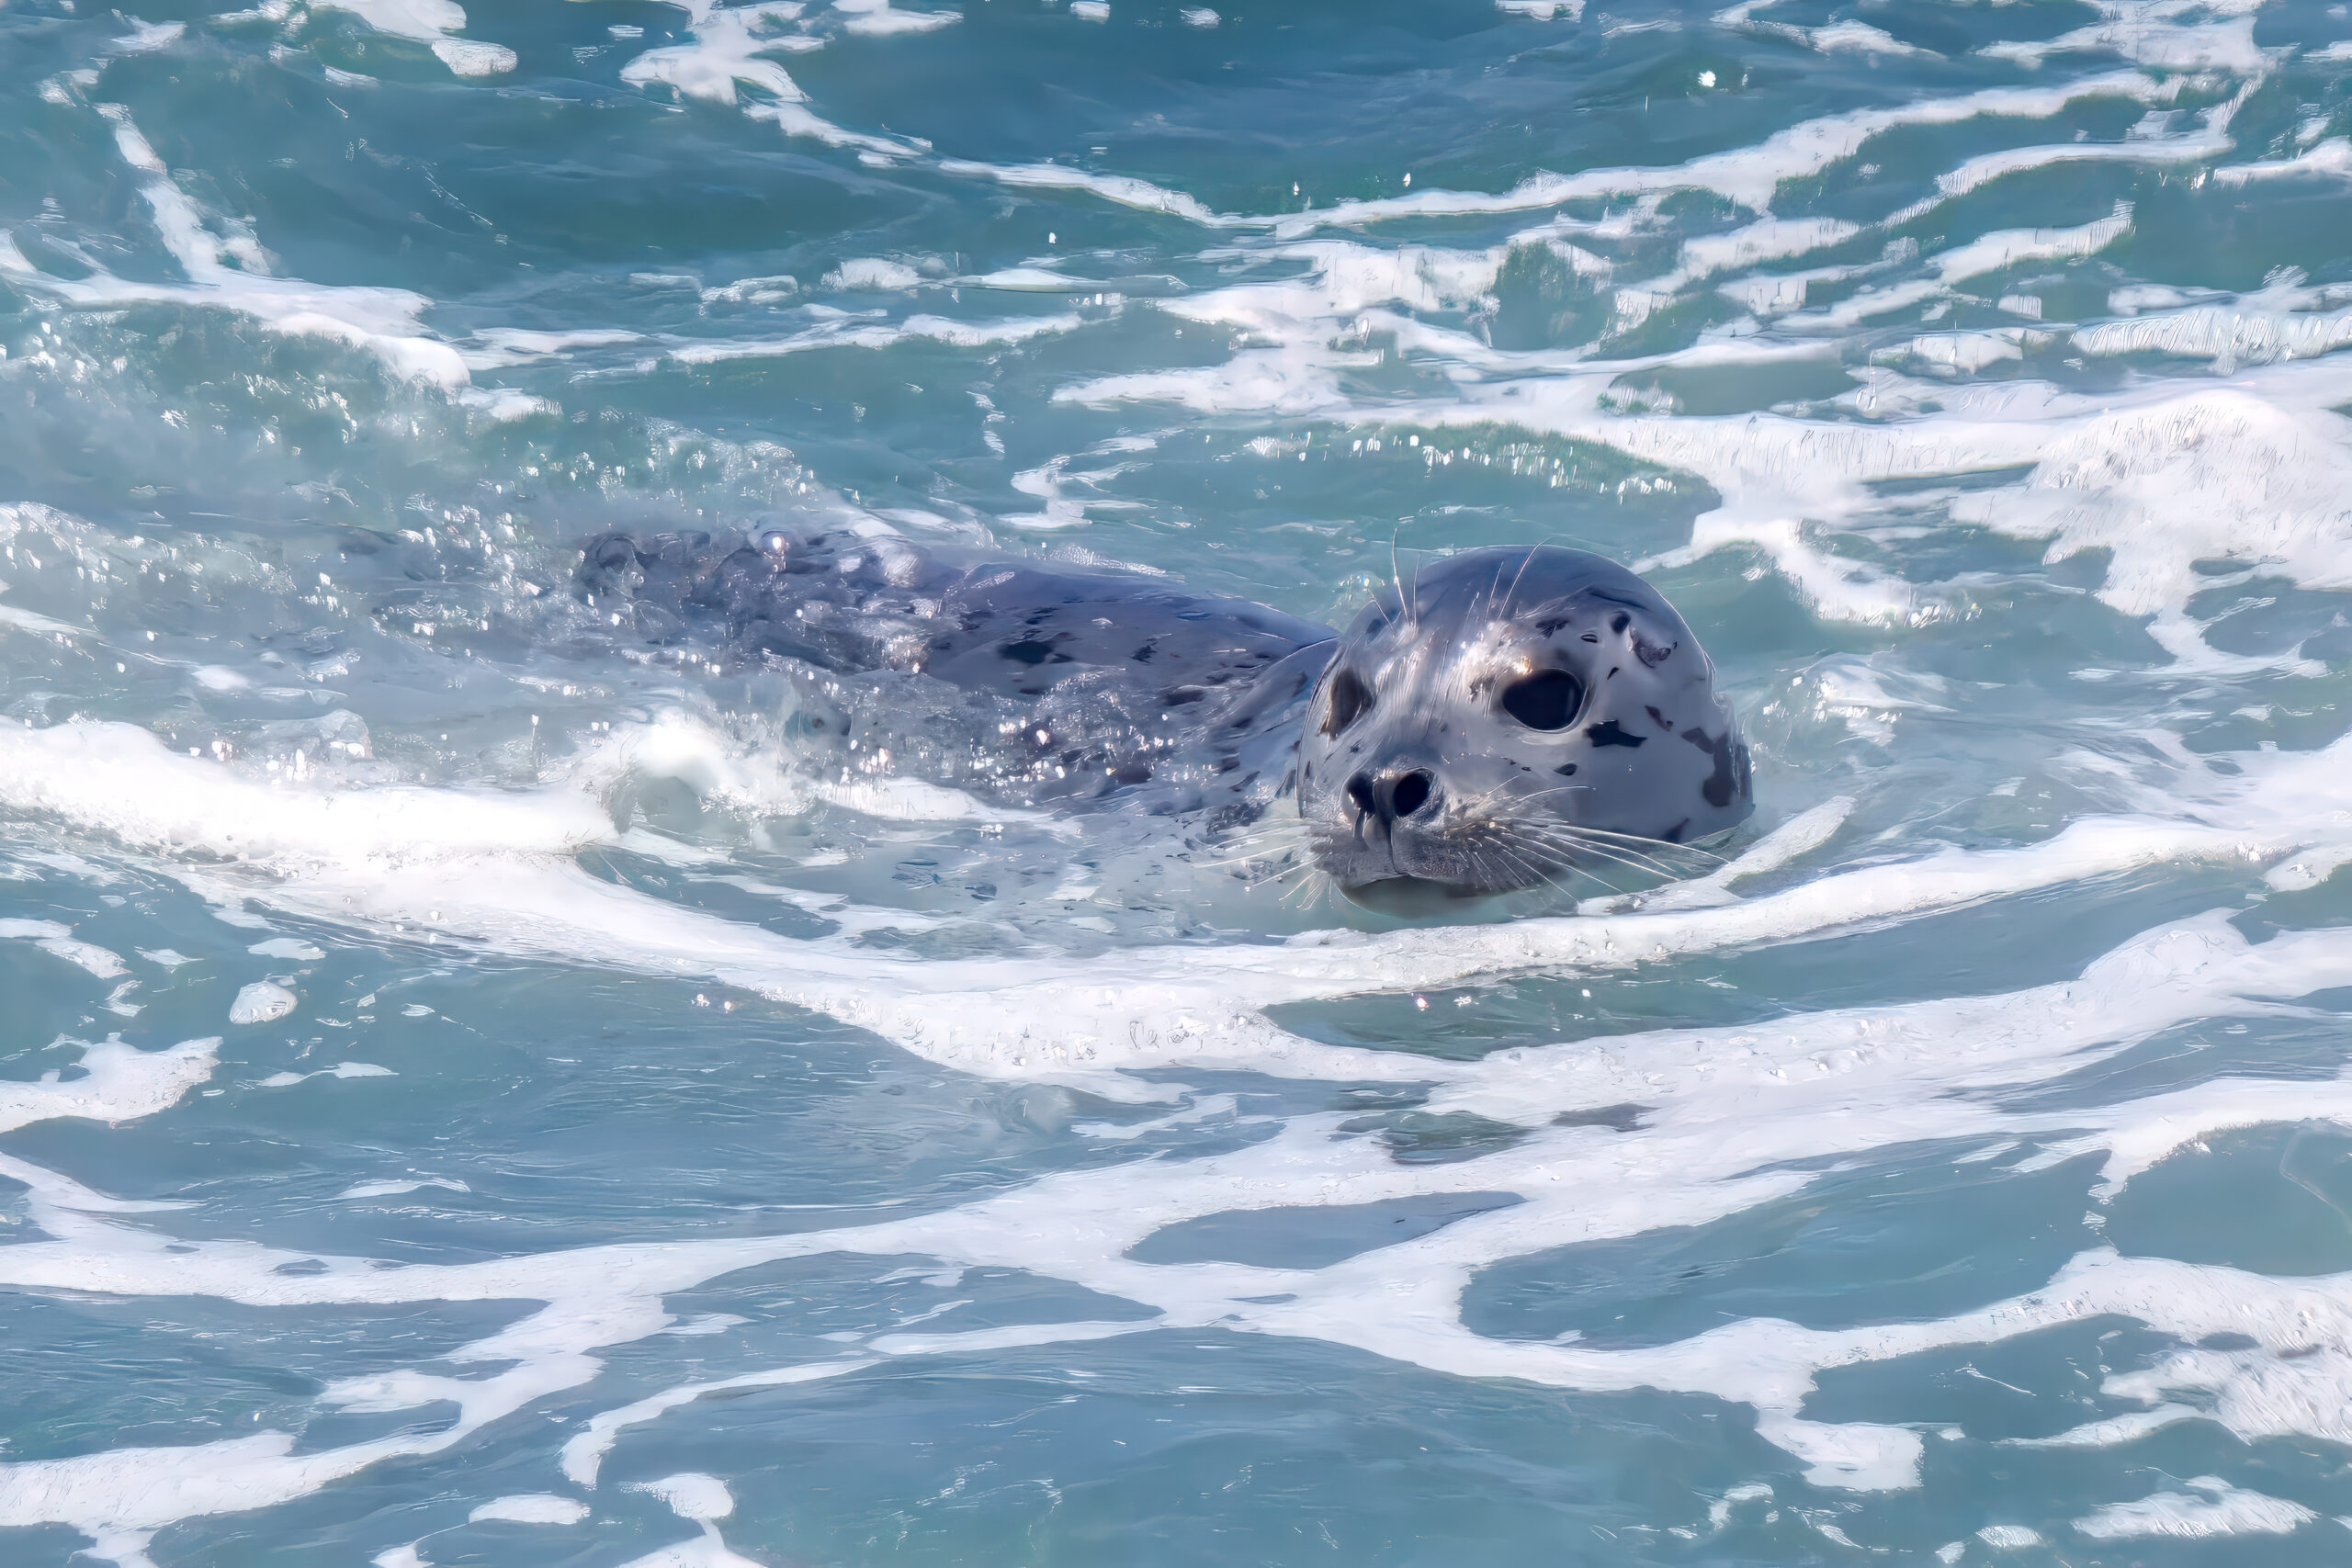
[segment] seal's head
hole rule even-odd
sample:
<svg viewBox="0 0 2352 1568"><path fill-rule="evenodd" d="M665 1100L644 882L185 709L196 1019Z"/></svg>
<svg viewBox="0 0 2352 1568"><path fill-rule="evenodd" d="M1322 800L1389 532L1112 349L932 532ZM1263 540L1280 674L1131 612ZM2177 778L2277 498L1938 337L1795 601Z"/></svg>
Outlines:
<svg viewBox="0 0 2352 1568"><path fill-rule="evenodd" d="M1748 757L1707 657L1678 613L1640 578L1606 558L1564 547L1474 549L1430 564L1358 615L1322 675L1306 715L1298 758L1297 799L1316 860L1344 889L1411 877L1467 894L1506 891L1639 857L1643 841L1685 844L1736 826L1752 812Z"/></svg>

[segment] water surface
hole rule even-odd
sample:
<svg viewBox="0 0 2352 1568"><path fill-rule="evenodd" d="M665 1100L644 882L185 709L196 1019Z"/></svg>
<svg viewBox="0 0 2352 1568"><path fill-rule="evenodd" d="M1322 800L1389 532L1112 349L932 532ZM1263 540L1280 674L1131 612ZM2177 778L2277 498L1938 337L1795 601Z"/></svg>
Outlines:
<svg viewBox="0 0 2352 1568"><path fill-rule="evenodd" d="M1581 6L1574 0L1252 5L346 0L342 5L7 2L0 22L0 1557L32 1565L429 1564L2327 1562L2345 1551L2352 1437L2352 17L2296 0ZM1398 915L1338 902L1180 821L1026 811L957 784L958 744L874 683L716 667L637 644L570 592L578 541L609 527L738 530L774 514L1082 567L1158 573L1329 621L1426 552L1551 538L1638 563L1704 636L1755 745L1759 812L1716 870L1668 885L1619 869L1505 903Z"/></svg>

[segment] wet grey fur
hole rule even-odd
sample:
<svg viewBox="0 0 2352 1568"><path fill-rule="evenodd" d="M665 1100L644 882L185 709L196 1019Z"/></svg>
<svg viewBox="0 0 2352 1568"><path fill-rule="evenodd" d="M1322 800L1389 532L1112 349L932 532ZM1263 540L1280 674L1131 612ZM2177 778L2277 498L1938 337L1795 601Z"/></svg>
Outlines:
<svg viewBox="0 0 2352 1568"><path fill-rule="evenodd" d="M1345 635L1270 608L1149 580L1000 562L960 563L898 539L768 526L744 536L605 535L583 547L576 584L597 623L739 669L768 667L833 682L832 734L890 746L918 773L927 730L944 781L1014 804L1113 807L1200 818L1218 829L1295 809L1317 862L1344 887L1412 876L1470 893L1523 887L1640 853L1639 840L1687 843L1736 825L1752 810L1747 754L1704 654L1678 614L1639 578L1599 556L1558 547L1475 550L1431 562L1363 613Z"/></svg>
<svg viewBox="0 0 2352 1568"><path fill-rule="evenodd" d="M1430 564L1357 616L1317 682L1298 742L1295 794L1317 860L1345 887L1406 875L1472 891L1496 891L1563 878L1572 868L1645 863L1657 844L1688 844L1740 824L1753 810L1749 758L1707 657L1679 615L1639 577L1601 557L1564 547L1470 550Z"/></svg>

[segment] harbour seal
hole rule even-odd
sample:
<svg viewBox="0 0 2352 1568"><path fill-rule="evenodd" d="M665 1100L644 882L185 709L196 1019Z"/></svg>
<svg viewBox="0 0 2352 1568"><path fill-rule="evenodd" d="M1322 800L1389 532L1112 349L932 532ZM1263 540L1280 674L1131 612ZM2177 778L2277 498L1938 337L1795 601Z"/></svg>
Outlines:
<svg viewBox="0 0 2352 1568"><path fill-rule="evenodd" d="M1466 895L1510 891L1722 832L1752 812L1749 756L1706 656L1680 615L1638 576L1600 556L1557 547L1472 549L1430 562L1385 591L1342 633L1274 609L1152 580L1000 561L960 562L898 538L763 523L743 536L606 534L583 547L574 583L597 629L684 651L705 666L800 672L806 721L854 754L1010 802L1197 816L1216 829L1295 814L1312 860L1347 891L1408 878Z"/></svg>

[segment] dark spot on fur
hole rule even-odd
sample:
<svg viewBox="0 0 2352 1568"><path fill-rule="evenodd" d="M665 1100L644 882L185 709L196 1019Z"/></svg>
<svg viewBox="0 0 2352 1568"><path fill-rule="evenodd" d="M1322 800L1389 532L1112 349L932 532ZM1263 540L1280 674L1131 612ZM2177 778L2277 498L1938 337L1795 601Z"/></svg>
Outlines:
<svg viewBox="0 0 2352 1568"><path fill-rule="evenodd" d="M1612 719L1587 728L1586 736L1596 748L1617 746L1622 747L1637 748L1644 744L1646 738L1632 734L1623 729L1616 720Z"/></svg>
<svg viewBox="0 0 2352 1568"><path fill-rule="evenodd" d="M1203 688L1191 686L1173 688L1162 693L1159 700L1164 705L1172 707L1184 705L1200 701L1206 694Z"/></svg>
<svg viewBox="0 0 2352 1568"><path fill-rule="evenodd" d="M1673 728L1672 721L1664 716L1657 707L1652 705L1645 708L1647 715L1662 731L1671 732Z"/></svg>
<svg viewBox="0 0 2352 1568"><path fill-rule="evenodd" d="M1148 783L1152 777L1151 769L1140 764L1131 764L1118 770L1114 775L1116 782L1122 784L1137 785Z"/></svg>
<svg viewBox="0 0 2352 1568"><path fill-rule="evenodd" d="M1156 650L1152 645L1148 644L1134 651L1130 656L1133 660L1148 662L1153 659Z"/></svg>
<svg viewBox="0 0 2352 1568"><path fill-rule="evenodd" d="M1713 757L1714 769L1702 786L1702 795L1709 805L1720 808L1727 807L1747 787L1746 750L1734 741L1728 730L1724 737L1711 738L1696 727L1681 732L1681 738Z"/></svg>
<svg viewBox="0 0 2352 1568"><path fill-rule="evenodd" d="M1577 773L1577 764L1574 762L1567 762L1553 770L1556 775L1566 777L1573 776Z"/></svg>
<svg viewBox="0 0 2352 1568"><path fill-rule="evenodd" d="M1045 662L1053 652L1050 643L1033 640L1024 640L1005 645L1000 651L1004 658L1023 664L1034 666Z"/></svg>

